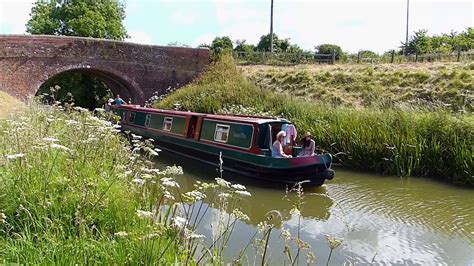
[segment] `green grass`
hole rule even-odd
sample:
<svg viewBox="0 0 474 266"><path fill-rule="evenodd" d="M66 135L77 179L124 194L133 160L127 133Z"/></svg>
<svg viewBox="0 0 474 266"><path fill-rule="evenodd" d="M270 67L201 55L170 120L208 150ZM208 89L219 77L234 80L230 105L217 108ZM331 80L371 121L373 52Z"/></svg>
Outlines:
<svg viewBox="0 0 474 266"><path fill-rule="evenodd" d="M260 87L312 101L321 101L333 104L352 107L393 106L409 102L424 105L436 105L447 106L454 111L465 111L470 112L474 111L474 84L473 73L470 65L466 63L433 63L431 64L403 65L305 65L294 67L257 66L241 66L244 75ZM320 92L324 87L324 93Z"/></svg>
<svg viewBox="0 0 474 266"><path fill-rule="evenodd" d="M23 109L24 105L22 102L10 95L2 91L0 91L0 102L2 103L0 106L0 119L8 117L9 115L13 115L17 112Z"/></svg>
<svg viewBox="0 0 474 266"><path fill-rule="evenodd" d="M185 252L177 245L176 236L179 231L164 223L160 225L149 219L140 219L137 215L137 210L152 210L140 188L130 181L142 172L145 166L136 153L132 154L125 138L121 137L108 122L93 117L86 111L76 111L72 110L60 111L58 107L40 107L32 105L26 113L21 113L11 120L0 120L0 263L57 264L117 264L128 263L132 264L165 263L172 263ZM159 233L159 237L147 238L152 233Z"/></svg>
<svg viewBox="0 0 474 266"><path fill-rule="evenodd" d="M255 85L255 80L244 77L241 69L237 68L230 57L224 56L221 60L213 64L208 71L197 81L177 91L154 105L160 108L170 108L178 101L182 109L210 113L234 111L239 112L267 113L287 118L295 123L300 132L311 131L318 145L336 155L336 161L350 168L403 176L430 176L465 184L474 184L474 120L472 114L455 114L434 104L423 102L423 105L404 102L388 107L372 106L364 108L358 107L348 107L342 104L347 99L331 93L323 87L318 87L319 93L330 98L324 101L298 97L290 93L281 94L269 89L274 85ZM366 75L350 75L341 71L335 74L328 71L313 75L306 71L300 72L293 72L278 82L285 85L286 90L300 91L301 83L314 84L319 80L336 84L347 84L356 79L364 80L375 73L372 68L365 68ZM405 75L401 70L399 74L385 75L385 79L397 79L399 83L408 80L412 82L425 82L428 77L424 74L414 73ZM366 91L375 98L384 98L383 94L378 96L384 85L359 83L357 90ZM274 84L279 74L276 70L262 81ZM449 71L450 76L459 76Z"/></svg>

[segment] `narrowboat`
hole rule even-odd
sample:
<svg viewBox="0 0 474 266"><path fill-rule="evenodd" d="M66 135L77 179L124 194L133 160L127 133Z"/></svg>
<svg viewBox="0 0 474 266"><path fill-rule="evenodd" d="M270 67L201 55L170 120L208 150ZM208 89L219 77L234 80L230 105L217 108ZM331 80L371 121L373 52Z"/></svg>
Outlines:
<svg viewBox="0 0 474 266"><path fill-rule="evenodd" d="M153 139L156 146L162 149L195 159L215 166L219 164L220 153L223 161L223 169L249 177L275 182L290 184L303 181L308 181L309 185L319 186L334 177L334 172L331 168L332 158L331 154L322 154L305 157L296 157L302 147L293 146L287 153L292 153L293 158L275 158L271 156L271 149L277 133L284 127L292 124L288 120L279 118L236 115L223 115L148 108L132 105L123 105L113 108L114 112L121 117L122 130L126 130L138 135Z"/></svg>

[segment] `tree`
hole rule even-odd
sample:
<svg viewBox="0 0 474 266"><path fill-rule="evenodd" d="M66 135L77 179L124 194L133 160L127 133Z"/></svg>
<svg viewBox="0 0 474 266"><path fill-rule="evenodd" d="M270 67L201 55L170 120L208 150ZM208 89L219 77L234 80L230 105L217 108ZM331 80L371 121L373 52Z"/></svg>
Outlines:
<svg viewBox="0 0 474 266"><path fill-rule="evenodd" d="M335 59L338 60L344 55L343 51L342 50L338 45L332 44L320 44L322 45L315 46L316 54L330 54L335 53Z"/></svg>
<svg viewBox="0 0 474 266"><path fill-rule="evenodd" d="M211 51L215 56L220 54L225 51L232 51L233 49L233 44L231 40L228 36L224 36L222 37L216 37L213 41L210 47Z"/></svg>
<svg viewBox="0 0 474 266"><path fill-rule="evenodd" d="M372 51L368 50L363 50L359 52L360 57L363 58L377 58L378 56L378 54Z"/></svg>
<svg viewBox="0 0 474 266"><path fill-rule="evenodd" d="M53 0L49 1L41 0L35 3L32 8L29 21L26 23L27 31L32 34L60 35L69 36L76 36L122 40L128 37L126 30L122 23L125 16L125 7L117 0ZM112 96L110 91L106 85L100 80L82 73L72 73L66 72L58 75L45 82L39 89L38 94L46 93L50 93L50 88L58 84L62 91L57 92L60 101L69 99L66 95L70 93L74 98L76 103L84 107L93 108L104 103L106 99Z"/></svg>
<svg viewBox="0 0 474 266"><path fill-rule="evenodd" d="M421 30L415 31L413 36L410 36L407 48L407 50L406 54L422 54L429 53L433 51L431 44L431 37L427 35L428 30L422 29Z"/></svg>
<svg viewBox="0 0 474 266"><path fill-rule="evenodd" d="M125 8L119 1L115 0L59 0L55 1L37 1L32 8L31 17L27 24L27 32L34 34L60 35L69 36L76 36L122 40L128 37L126 30L122 23L125 16Z"/></svg>
<svg viewBox="0 0 474 266"><path fill-rule="evenodd" d="M283 52L287 52L291 45L290 40L289 38L281 39L278 38L277 34L273 33L273 38L274 52L278 53ZM266 34L268 35L262 35L259 42L256 47L258 51L262 51L269 52L270 50L270 41L271 39L270 34Z"/></svg>
<svg viewBox="0 0 474 266"><path fill-rule="evenodd" d="M247 45L246 40L236 40L235 43L236 45L234 49L235 52L252 53L255 49L255 45L251 44L248 44Z"/></svg>

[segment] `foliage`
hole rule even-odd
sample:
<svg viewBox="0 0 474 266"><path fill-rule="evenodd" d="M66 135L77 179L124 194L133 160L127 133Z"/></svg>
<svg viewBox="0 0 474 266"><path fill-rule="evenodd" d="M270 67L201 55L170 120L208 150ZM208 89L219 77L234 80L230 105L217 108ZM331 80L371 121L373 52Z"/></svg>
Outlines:
<svg viewBox="0 0 474 266"><path fill-rule="evenodd" d="M122 22L125 17L125 7L119 0L101 0L97 1L87 0L59 0L57 1L37 1L32 8L31 12L31 16L27 24L27 32L34 34L76 36L122 40L128 37L126 30ZM84 107L93 108L97 105L102 105L105 101L102 100L106 94L111 94L109 88L101 81L97 78L83 73L75 73L74 72L61 74L52 78L41 86L39 92L44 93L49 91L51 87L58 85L61 89L58 100L67 100L61 96L72 94L77 104Z"/></svg>
<svg viewBox="0 0 474 266"><path fill-rule="evenodd" d="M442 53L449 53L457 51L467 51L474 48L474 29L470 27L464 31L459 33L453 31L449 34L436 35L430 36L428 34L428 30L424 29L420 30L414 32L414 35L410 36L407 47L407 54L411 54ZM405 46L405 44L402 44L402 50Z"/></svg>
<svg viewBox="0 0 474 266"><path fill-rule="evenodd" d="M98 1L86 0L60 0L58 1L37 1L32 8L31 17L27 24L27 32L34 34L77 36L122 40L128 36L122 22L125 17L125 8L119 1L113 0L102 0Z"/></svg>
<svg viewBox="0 0 474 266"><path fill-rule="evenodd" d="M312 131L318 145L331 152L344 165L352 168L403 176L434 176L461 183L474 184L472 169L474 169L473 151L474 143L474 120L471 114L455 115L437 107L427 108L408 105L393 106L389 108L373 107L360 109L330 106L327 102L307 101L275 93L268 89L258 87L244 77L234 64L231 57L225 56L197 81L175 92L155 105L160 108L170 108L178 101L185 110L213 113L218 112L223 108L230 109L236 106L252 107L255 112L270 112L275 115L285 117L293 121L301 132ZM426 80L426 76L418 73L414 73L399 81L403 82L407 79ZM302 73L287 80L288 84L295 84L302 79L306 79L306 74ZM331 78L332 73L323 73L319 78L326 79ZM341 74L335 81L344 81L347 77ZM373 73L373 69L364 71ZM338 100L334 99L336 106Z"/></svg>
<svg viewBox="0 0 474 266"><path fill-rule="evenodd" d="M372 51L368 50L363 50L359 52L359 56L363 58L377 58L378 56L378 54Z"/></svg>
<svg viewBox="0 0 474 266"><path fill-rule="evenodd" d="M289 38L281 39L276 35L278 34L273 33L273 38L274 52L276 53L287 52L291 52L295 53L298 52L302 52L302 50L298 45L294 44L292 45ZM262 51L269 52L270 50L270 43L271 39L270 34L265 34L267 35L262 35L259 42L256 47L257 52L258 51Z"/></svg>
<svg viewBox="0 0 474 266"><path fill-rule="evenodd" d="M338 60L344 55L343 51L342 50L338 45L332 44L320 44L322 45L315 46L316 54L330 54L335 53L335 59Z"/></svg>
<svg viewBox="0 0 474 266"><path fill-rule="evenodd" d="M235 52L252 53L256 48L255 45L251 44L247 44L246 41L247 40L237 40L235 41L236 45L234 49L234 53Z"/></svg>
<svg viewBox="0 0 474 266"><path fill-rule="evenodd" d="M233 50L233 44L230 38L226 36L222 36L224 37L216 37L213 41L211 45L209 47L211 51L211 57L214 58L218 58L221 54L225 52L229 52Z"/></svg>

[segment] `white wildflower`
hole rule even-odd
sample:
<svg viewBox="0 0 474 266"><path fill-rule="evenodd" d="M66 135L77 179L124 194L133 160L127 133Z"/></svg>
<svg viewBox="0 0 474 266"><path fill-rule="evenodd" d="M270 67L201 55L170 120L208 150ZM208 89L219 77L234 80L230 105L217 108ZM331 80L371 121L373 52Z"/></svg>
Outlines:
<svg viewBox="0 0 474 266"><path fill-rule="evenodd" d="M161 149L155 148L154 151L158 152L158 153L162 151Z"/></svg>
<svg viewBox="0 0 474 266"><path fill-rule="evenodd" d="M142 168L141 170L145 173L153 174L157 174L160 173L159 169L149 168Z"/></svg>
<svg viewBox="0 0 474 266"><path fill-rule="evenodd" d="M186 219L178 216L177 216L173 218L173 225L178 226L176 227L182 228L184 227L186 223Z"/></svg>
<svg viewBox="0 0 474 266"><path fill-rule="evenodd" d="M134 143L138 143L141 141L137 139L132 139L131 142Z"/></svg>
<svg viewBox="0 0 474 266"><path fill-rule="evenodd" d="M145 180L149 180L153 179L153 175L149 174L143 174L142 173L141 178Z"/></svg>
<svg viewBox="0 0 474 266"><path fill-rule="evenodd" d="M78 121L72 120L67 120L64 122L68 125L77 125L80 123Z"/></svg>
<svg viewBox="0 0 474 266"><path fill-rule="evenodd" d="M251 193L247 191L243 190L239 190L235 191L235 193L243 196L251 196Z"/></svg>
<svg viewBox="0 0 474 266"><path fill-rule="evenodd" d="M167 166L165 170L161 172L161 174L166 175L181 175L183 174L183 170L181 166L177 166L173 165L175 166Z"/></svg>
<svg viewBox="0 0 474 266"><path fill-rule="evenodd" d="M117 129L121 128L121 125L115 124L114 123L113 128Z"/></svg>
<svg viewBox="0 0 474 266"><path fill-rule="evenodd" d="M142 139L142 136L136 135L132 133L132 135L131 133L132 138L137 140Z"/></svg>
<svg viewBox="0 0 474 266"><path fill-rule="evenodd" d="M241 211L238 209L234 209L232 213L237 219L244 221L248 221L250 220L249 216L245 214Z"/></svg>
<svg viewBox="0 0 474 266"><path fill-rule="evenodd" d="M121 131L116 129L112 129L111 132L116 133L120 133Z"/></svg>
<svg viewBox="0 0 474 266"><path fill-rule="evenodd" d="M235 184L231 185L231 187L237 190L246 190L246 187L244 185L238 184Z"/></svg>
<svg viewBox="0 0 474 266"><path fill-rule="evenodd" d="M137 211L137 216L140 218L153 218L153 213L148 211L138 210Z"/></svg>
<svg viewBox="0 0 474 266"><path fill-rule="evenodd" d="M221 178L215 178L216 181L218 185L220 185L222 187L228 187L226 188L230 187L231 183Z"/></svg>
<svg viewBox="0 0 474 266"><path fill-rule="evenodd" d="M138 178L136 178L131 181L136 184L142 186L140 185L144 185L145 181L145 180Z"/></svg>
<svg viewBox="0 0 474 266"><path fill-rule="evenodd" d="M175 187L179 188L180 186L176 181L172 180L165 180L167 181L162 181L162 185L169 187Z"/></svg>
<svg viewBox="0 0 474 266"><path fill-rule="evenodd" d="M221 192L223 193L219 193L218 196L218 197L223 198L227 198L231 196L229 193Z"/></svg>
<svg viewBox="0 0 474 266"><path fill-rule="evenodd" d="M18 158L21 158L25 156L25 154L21 153L17 153L19 154L6 155L5 157L9 160L14 160Z"/></svg>
<svg viewBox="0 0 474 266"><path fill-rule="evenodd" d="M6 219L7 217L4 213L0 212L0 225L6 223Z"/></svg>
<svg viewBox="0 0 474 266"><path fill-rule="evenodd" d="M87 112L89 110L81 107L79 107L77 106L72 108L77 111Z"/></svg>
<svg viewBox="0 0 474 266"><path fill-rule="evenodd" d="M281 233L281 234L285 240L290 240L291 238L291 234L288 229L283 229Z"/></svg>
<svg viewBox="0 0 474 266"><path fill-rule="evenodd" d="M193 191L187 192L182 195L192 201L198 201L203 199L206 198L206 195L200 191L194 190Z"/></svg>
<svg viewBox="0 0 474 266"><path fill-rule="evenodd" d="M169 191L165 191L163 195L166 199L173 200L175 200L175 198Z"/></svg>
<svg viewBox="0 0 474 266"><path fill-rule="evenodd" d="M149 149L148 152L151 156L158 156L158 153L155 151L151 149Z"/></svg>
<svg viewBox="0 0 474 266"><path fill-rule="evenodd" d="M60 141L56 138L50 137L46 137L41 140L43 140L47 142L54 142L52 143L57 142Z"/></svg>
<svg viewBox="0 0 474 266"><path fill-rule="evenodd" d="M206 237L203 235L194 233L193 231L192 233L187 236L187 238L192 239L203 239Z"/></svg>
<svg viewBox="0 0 474 266"><path fill-rule="evenodd" d="M114 236L119 237L127 237L128 235L128 233L124 231L122 231L114 233Z"/></svg>
<svg viewBox="0 0 474 266"><path fill-rule="evenodd" d="M150 138L149 137L148 141L152 142L156 141L154 139Z"/></svg>
<svg viewBox="0 0 474 266"><path fill-rule="evenodd" d="M290 211L290 214L301 215L300 210L299 209L295 207L296 208L292 208Z"/></svg>
<svg viewBox="0 0 474 266"><path fill-rule="evenodd" d="M141 148L139 147L135 147L132 151L132 153L138 153L139 152Z"/></svg>
<svg viewBox="0 0 474 266"><path fill-rule="evenodd" d="M54 143L50 145L52 146L51 147L55 149L67 151L71 151L70 150L69 148L59 144Z"/></svg>
<svg viewBox="0 0 474 266"><path fill-rule="evenodd" d="M101 108L95 108L94 110L97 112L105 112L105 109Z"/></svg>

